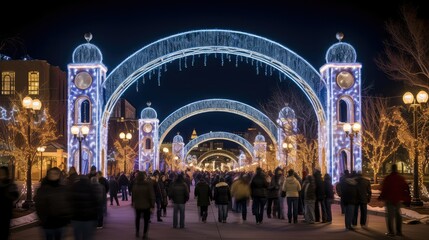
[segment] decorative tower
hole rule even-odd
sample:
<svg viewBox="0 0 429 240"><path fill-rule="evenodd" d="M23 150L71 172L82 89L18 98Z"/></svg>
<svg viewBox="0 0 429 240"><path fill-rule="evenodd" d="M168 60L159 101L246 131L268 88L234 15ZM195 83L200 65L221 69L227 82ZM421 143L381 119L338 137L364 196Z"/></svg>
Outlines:
<svg viewBox="0 0 429 240"><path fill-rule="evenodd" d="M153 171L159 168L159 147L158 143L159 139L158 132L158 127L159 121L157 118L157 112L151 107L151 102L147 102L147 107L141 111L141 117L139 120L139 170L146 171L144 170L149 170Z"/></svg>
<svg viewBox="0 0 429 240"><path fill-rule="evenodd" d="M191 141L192 140L198 137L198 136L195 129L192 131L191 137Z"/></svg>
<svg viewBox="0 0 429 240"><path fill-rule="evenodd" d="M256 159L254 159L254 161L256 160L258 164L259 167L262 167L263 162L267 161L266 160L267 144L265 140L265 137L260 133L255 137L254 146L254 155Z"/></svg>
<svg viewBox="0 0 429 240"><path fill-rule="evenodd" d="M173 157L177 157L178 158L180 162L185 160L184 157L184 141L182 136L178 132L176 136L174 136L172 144L173 153Z"/></svg>
<svg viewBox="0 0 429 240"><path fill-rule="evenodd" d="M104 164L99 160L105 158L104 153L99 147L99 138L101 111L103 103L102 92L103 91L102 84L106 77L107 68L102 62L103 58L102 54L98 47L90 43L92 39L92 34L88 33L84 35L87 42L76 47L72 56L72 63L68 64L68 127L67 131L68 143L68 159L67 168L73 166L82 171L78 174L85 174L89 172L90 167L94 165L97 169L104 171Z"/></svg>
<svg viewBox="0 0 429 240"><path fill-rule="evenodd" d="M337 182L341 173L351 169L358 171L362 169L362 158L360 142L361 142L361 134L357 134L354 138L355 143L353 148L353 140L347 136L343 129L343 125L347 123L357 123L361 124L361 71L362 65L356 62L357 55L355 49L349 44L342 41L344 35L338 32L336 36L339 42L332 45L328 50L326 54L326 64L320 68L321 74L328 87L327 95L327 119L326 134L332 135L332 140L326 148L328 161L327 170L333 177L333 182Z"/></svg>
<svg viewBox="0 0 429 240"><path fill-rule="evenodd" d="M284 108L281 109L278 116L277 123L279 127L278 130L278 149L279 149L277 157L280 161L280 165L286 166L287 165L291 165L295 167L295 171L299 169L296 165L296 157L297 141L296 137L297 131L297 121L295 113L293 109L289 107L287 103L286 103Z"/></svg>

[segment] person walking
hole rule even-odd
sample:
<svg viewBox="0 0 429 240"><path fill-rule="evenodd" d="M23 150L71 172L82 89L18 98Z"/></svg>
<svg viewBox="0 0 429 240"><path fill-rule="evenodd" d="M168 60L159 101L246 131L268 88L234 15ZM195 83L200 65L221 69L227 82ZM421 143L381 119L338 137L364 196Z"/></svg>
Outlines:
<svg viewBox="0 0 429 240"><path fill-rule="evenodd" d="M144 223L143 232L143 239L147 239L151 213L153 211L155 204L155 194L153 184L147 180L146 172L138 171L134 180L134 184L133 184L131 197L132 205L135 211L135 225L136 237L139 237L140 223L141 216L143 215L143 225Z"/></svg>
<svg viewBox="0 0 429 240"><path fill-rule="evenodd" d="M316 167L313 174L315 182L316 190L315 188L316 193L315 212L315 222L320 222L320 221L324 223L326 222L326 210L323 203L324 203L325 199L324 185L322 175L320 168L321 167Z"/></svg>
<svg viewBox="0 0 429 240"><path fill-rule="evenodd" d="M279 197L279 193L281 186L279 185L280 181L280 176L279 171L275 171L274 175L270 176L269 179L269 184L267 190L267 204L266 208L267 210L267 216L268 218L275 217L279 217L278 211L279 209L279 201L278 203Z"/></svg>
<svg viewBox="0 0 429 240"><path fill-rule="evenodd" d="M125 174L126 173L122 172L118 180L119 185L121 189L122 197L122 201L128 201L128 196L127 191L129 187L130 183L129 179L128 178Z"/></svg>
<svg viewBox="0 0 429 240"><path fill-rule="evenodd" d="M255 174L252 179L250 184L252 201L252 212L254 216L255 214L256 224L261 224L263 220L263 218L264 208L267 201L267 193L268 183L265 175L261 167L257 167L256 170Z"/></svg>
<svg viewBox="0 0 429 240"><path fill-rule="evenodd" d="M288 222L291 223L293 217L293 223L297 224L298 220L298 209L299 193L301 190L301 185L294 175L294 171L295 170L291 169L287 171L287 177L285 178L284 183L282 187L283 191L286 193L286 197L288 210L287 212Z"/></svg>
<svg viewBox="0 0 429 240"><path fill-rule="evenodd" d="M36 213L40 221L40 224L43 230L46 240L62 240L66 226L70 223L72 213L68 195L69 192L67 186L61 183L61 170L56 167L47 170L47 176L42 180L41 185L37 190L34 198Z"/></svg>
<svg viewBox="0 0 429 240"><path fill-rule="evenodd" d="M118 207L119 206L120 206L117 194L118 194L119 190L119 186L118 182L115 177L115 176L111 175L109 179L109 189L110 201L110 205L113 205L113 201L114 199Z"/></svg>
<svg viewBox="0 0 429 240"><path fill-rule="evenodd" d="M183 173L181 173L177 175L175 180L169 188L169 194L168 192L169 197L173 202L173 228L177 228L178 226L182 229L184 228L185 218L185 205L186 203L189 199L189 195L188 186L185 182L184 178ZM179 218L180 215L180 220Z"/></svg>
<svg viewBox="0 0 429 240"><path fill-rule="evenodd" d="M402 236L402 226L401 203L410 203L411 199L409 188L405 178L398 173L396 164L392 164L391 169L391 173L384 178L382 182L382 186L380 195L379 199L385 201L386 217L386 223L388 232L385 234L388 236L395 236L395 228L397 236Z"/></svg>
<svg viewBox="0 0 429 240"><path fill-rule="evenodd" d="M18 187L17 186L13 179L10 179L8 166L1 166L0 169L0 239L5 239L5 240L9 239L10 233L10 224L13 212L14 203L19 197Z"/></svg>
<svg viewBox="0 0 429 240"><path fill-rule="evenodd" d="M156 212L157 220L158 222L162 222L163 221L161 217L162 206L163 196L163 190L164 188L163 183L159 177L160 177L160 172L157 170L155 170L152 175L151 179L153 184L155 194Z"/></svg>
<svg viewBox="0 0 429 240"><path fill-rule="evenodd" d="M249 176L246 174L241 174L237 180L233 182L233 183L231 187L231 196L235 199L237 207L237 208L241 213L241 220L246 222L247 218L247 208L248 204L251 194L251 192L249 180Z"/></svg>
<svg viewBox="0 0 429 240"><path fill-rule="evenodd" d="M98 214L97 210L102 207L102 201L101 197L97 196L95 186L91 184L90 180L87 175L79 175L79 180L73 184L70 188L70 199L72 211L71 223L73 227L74 239L77 240L89 240L94 239L94 234L97 226Z"/></svg>
<svg viewBox="0 0 429 240"><path fill-rule="evenodd" d="M344 205L345 211L345 226L346 230L352 230L350 231L356 230L352 227L352 223L356 206L358 203L358 197L357 182L355 177L352 173L350 176L344 177L340 183L341 195L341 200Z"/></svg>
<svg viewBox="0 0 429 240"><path fill-rule="evenodd" d="M324 176L324 184L325 198L323 203L326 210L326 222L328 223L332 223L332 204L334 200L334 187L332 183L332 177L327 172Z"/></svg>
<svg viewBox="0 0 429 240"><path fill-rule="evenodd" d="M214 193L214 197L215 203L218 209L218 222L226 223L226 222L228 215L228 205L231 201L231 195L229 186L225 181L224 177L220 177L219 181L215 186Z"/></svg>
<svg viewBox="0 0 429 240"><path fill-rule="evenodd" d="M105 188L99 181L97 174L96 175L90 178L90 181L93 186L93 189L95 196L101 203L100 205L97 205L97 229L101 229L103 228L104 220L104 208L106 201L107 203Z"/></svg>
<svg viewBox="0 0 429 240"><path fill-rule="evenodd" d="M197 206L199 210L200 217L203 223L206 223L207 218L208 214L208 207L210 204L211 199L212 201L212 196L210 187L203 176L199 175L197 175L195 179L197 180L197 182L194 191L194 195L197 199Z"/></svg>
<svg viewBox="0 0 429 240"><path fill-rule="evenodd" d="M307 175L304 181L302 189L303 189L304 193L304 208L305 206L304 214L305 222L310 224L314 224L315 222L315 212L314 208L315 208L316 195L315 188L316 190L315 181L313 175Z"/></svg>
<svg viewBox="0 0 429 240"><path fill-rule="evenodd" d="M361 171L359 171L356 176L357 185L358 193L358 203L355 209L353 218L352 225L356 226L357 225L359 212L360 212L360 226L362 227L366 227L367 223L367 206L371 199L372 193L370 180L367 178L363 176Z"/></svg>

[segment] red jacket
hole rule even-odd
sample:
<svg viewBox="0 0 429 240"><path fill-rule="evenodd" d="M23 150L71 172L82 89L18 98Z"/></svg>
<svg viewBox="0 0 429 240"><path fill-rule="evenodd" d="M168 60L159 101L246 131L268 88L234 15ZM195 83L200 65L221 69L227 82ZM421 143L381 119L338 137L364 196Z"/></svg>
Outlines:
<svg viewBox="0 0 429 240"><path fill-rule="evenodd" d="M405 178L396 172L392 172L392 173L385 177L382 183L382 188L380 196L380 199L393 204L397 204L401 202L410 202L411 198L409 188L407 183L405 180Z"/></svg>

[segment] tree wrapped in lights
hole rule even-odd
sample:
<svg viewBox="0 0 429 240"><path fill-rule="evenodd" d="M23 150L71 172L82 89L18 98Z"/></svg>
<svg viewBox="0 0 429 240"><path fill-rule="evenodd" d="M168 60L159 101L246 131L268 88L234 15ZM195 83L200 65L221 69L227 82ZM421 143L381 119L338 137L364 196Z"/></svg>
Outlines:
<svg viewBox="0 0 429 240"><path fill-rule="evenodd" d="M25 185L27 197L27 201L32 202L32 181L31 176L32 166L37 163L37 147L46 145L51 142L56 140L60 137L57 132L56 123L49 113L47 105L44 107L41 113L36 116L31 116L32 113L27 112L22 103L23 98L21 94L17 94L16 97L12 98L10 102L12 103L12 108L17 110L13 119L9 121L9 137L15 141L9 142L12 146L8 151L9 156L14 156L18 169L23 170L26 174Z"/></svg>
<svg viewBox="0 0 429 240"><path fill-rule="evenodd" d="M115 140L114 144L115 150L116 148L115 155L116 153L115 158L116 162L120 164L120 166L133 166L130 168L134 168L134 161L137 156L135 149L136 146L130 146L130 144L124 144L119 140Z"/></svg>
<svg viewBox="0 0 429 240"><path fill-rule="evenodd" d="M383 163L393 154L394 154L401 144L400 137L405 138L411 137L409 131L405 132L403 131L406 126L397 108L388 107L387 100L382 98L377 98L365 97L363 100L363 108L365 112L362 119L363 128L362 137L363 144L361 144L362 151L368 162L370 167L373 171L374 184L377 184L377 175Z"/></svg>

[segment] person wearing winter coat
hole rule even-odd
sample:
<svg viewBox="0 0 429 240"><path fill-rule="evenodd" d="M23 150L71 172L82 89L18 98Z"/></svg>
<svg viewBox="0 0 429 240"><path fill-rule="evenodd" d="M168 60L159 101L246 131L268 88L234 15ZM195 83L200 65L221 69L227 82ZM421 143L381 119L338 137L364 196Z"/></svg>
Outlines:
<svg viewBox="0 0 429 240"><path fill-rule="evenodd" d="M323 203L326 211L326 222L328 223L332 223L332 209L331 207L334 200L334 187L332 182L332 178L327 172L324 176L324 182L323 180L324 186L325 198Z"/></svg>
<svg viewBox="0 0 429 240"><path fill-rule="evenodd" d="M352 223L355 209L357 204L358 204L358 191L356 177L356 176L352 174L348 176L343 178L340 182L341 196L341 200L344 205L345 211L345 229L353 231Z"/></svg>
<svg viewBox="0 0 429 240"><path fill-rule="evenodd" d="M355 209L353 218L352 225L356 226L358 221L358 215L360 211L360 221L359 221L361 226L364 227L367 225L367 206L371 199L372 192L371 188L371 184L369 179L363 176L361 172L359 171L356 178L358 191L358 203Z"/></svg>
<svg viewBox="0 0 429 240"><path fill-rule="evenodd" d="M405 180L405 178L398 173L396 164L392 164L391 169L391 173L387 176L386 176L382 182L382 187L379 199L385 201L386 217L386 223L388 232L385 234L388 236L394 236L395 234L394 228L396 231L396 235L402 236L402 226L401 203L411 203L411 198L410 193L408 185Z"/></svg>
<svg viewBox="0 0 429 240"><path fill-rule="evenodd" d="M224 177L220 177L219 181L215 186L214 193L214 197L215 203L218 209L218 222L226 223L226 222L228 215L228 205L231 200L231 195L229 186L225 181Z"/></svg>
<svg viewBox="0 0 429 240"><path fill-rule="evenodd" d="M13 213L13 207L14 203L19 197L18 188L16 184L9 176L9 170L7 166L1 166L0 169L0 239L9 239L10 233L10 223Z"/></svg>
<svg viewBox="0 0 429 240"><path fill-rule="evenodd" d="M307 175L305 179L302 187L302 191L304 191L304 207L305 205L304 215L305 221L310 224L314 224L315 222L315 212L314 212L316 197L316 193L315 189L316 189L315 185L315 181L313 175Z"/></svg>
<svg viewBox="0 0 429 240"><path fill-rule="evenodd" d="M173 204L173 228L177 228L179 224L179 228L184 228L185 218L185 205L186 203L189 199L189 195L188 186L185 182L184 178L183 173L177 175L175 181L169 187L169 191L168 195L171 200L172 200ZM179 218L180 215L180 220Z"/></svg>
<svg viewBox="0 0 429 240"><path fill-rule="evenodd" d="M139 237L140 223L141 216L143 215L143 239L148 238L148 233L151 213L155 206L155 194L154 190L153 185L149 180L147 180L146 172L139 171L134 175L136 175L134 183L132 189L131 199L132 203L135 213L135 231L136 237Z"/></svg>
<svg viewBox="0 0 429 240"><path fill-rule="evenodd" d="M72 211L68 196L68 190L67 186L62 184L60 179L61 171L59 168L55 167L47 170L47 176L42 180L41 185L37 190L34 198L36 211L37 214L46 239L54 239L58 240L62 239L67 225L70 223Z"/></svg>
<svg viewBox="0 0 429 240"><path fill-rule="evenodd" d="M113 201L114 199L118 207L120 205L119 202L117 194L118 194L119 190L119 186L118 182L114 176L110 176L109 183L109 189L110 201L110 205L113 205Z"/></svg>
<svg viewBox="0 0 429 240"><path fill-rule="evenodd" d="M301 190L301 185L294 175L294 169L289 169L288 172L283 184L282 189L286 194L286 197L288 210L287 212L288 222L291 223L293 217L293 222L296 224L298 221L298 208L299 194Z"/></svg>
<svg viewBox="0 0 429 240"><path fill-rule="evenodd" d="M267 193L268 183L265 175L261 167L257 167L256 170L255 174L252 179L250 184L252 201L252 211L253 215L255 215L256 222L257 224L261 224L263 220L263 218L264 208L267 201Z"/></svg>
<svg viewBox="0 0 429 240"><path fill-rule="evenodd" d="M250 199L251 192L249 180L250 180L248 175L246 174L241 174L238 179L233 182L231 186L231 196L235 199L237 207L238 210L241 211L242 216L242 220L245 221L247 220L247 209L248 203Z"/></svg>
<svg viewBox="0 0 429 240"><path fill-rule="evenodd" d="M212 201L212 196L210 187L203 176L197 175L195 179L197 180L197 182L194 191L194 197L197 198L197 206L199 210L200 217L203 223L206 223L207 218L208 214L208 207L210 204L211 199Z"/></svg>

